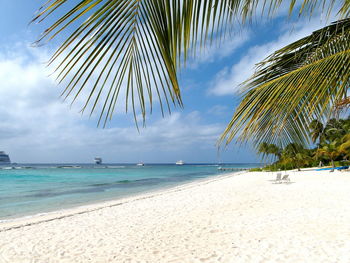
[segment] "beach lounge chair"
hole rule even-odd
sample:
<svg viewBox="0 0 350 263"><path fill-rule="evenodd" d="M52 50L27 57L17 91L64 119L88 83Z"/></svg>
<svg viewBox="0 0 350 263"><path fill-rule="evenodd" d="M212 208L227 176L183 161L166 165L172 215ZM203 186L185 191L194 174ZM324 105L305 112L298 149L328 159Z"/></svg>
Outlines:
<svg viewBox="0 0 350 263"><path fill-rule="evenodd" d="M276 182L280 182L281 180L282 173L281 175L281 173L277 173L276 179L275 180Z"/></svg>
<svg viewBox="0 0 350 263"><path fill-rule="evenodd" d="M281 180L283 182L290 182L290 179L288 174L287 174L283 176Z"/></svg>

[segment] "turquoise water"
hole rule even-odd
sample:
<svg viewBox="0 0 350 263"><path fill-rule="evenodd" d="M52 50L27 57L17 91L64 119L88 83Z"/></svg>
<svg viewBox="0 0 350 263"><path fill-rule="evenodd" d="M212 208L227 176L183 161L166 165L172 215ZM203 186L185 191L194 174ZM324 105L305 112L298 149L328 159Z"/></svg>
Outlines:
<svg viewBox="0 0 350 263"><path fill-rule="evenodd" d="M218 170L218 166L209 164L191 165L175 166L177 165L169 165L151 164L139 167L135 165L125 164L117 165L113 164L109 165L94 166L90 165L76 164L72 167L67 166L65 167L53 164L51 165L28 165L24 166L16 165L15 169L9 169L12 167L0 167L0 219L5 219L47 212L65 208L123 197L158 189L164 188L181 184L198 179L219 175L225 173ZM241 169L259 166L256 164L227 164L221 166Z"/></svg>

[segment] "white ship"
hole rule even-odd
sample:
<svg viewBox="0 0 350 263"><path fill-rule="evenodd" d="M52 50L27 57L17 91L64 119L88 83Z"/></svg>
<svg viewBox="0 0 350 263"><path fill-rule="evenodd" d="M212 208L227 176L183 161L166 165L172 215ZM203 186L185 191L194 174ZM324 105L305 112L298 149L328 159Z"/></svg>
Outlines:
<svg viewBox="0 0 350 263"><path fill-rule="evenodd" d="M4 151L0 151L0 165L3 164L9 164L11 163L8 153L7 155Z"/></svg>
<svg viewBox="0 0 350 263"><path fill-rule="evenodd" d="M184 161L180 160L176 162L176 165L184 165Z"/></svg>
<svg viewBox="0 0 350 263"><path fill-rule="evenodd" d="M94 158L95 165L96 164L102 164L102 158L98 157Z"/></svg>
<svg viewBox="0 0 350 263"><path fill-rule="evenodd" d="M137 163L137 166L144 166L144 163L140 162L142 163Z"/></svg>

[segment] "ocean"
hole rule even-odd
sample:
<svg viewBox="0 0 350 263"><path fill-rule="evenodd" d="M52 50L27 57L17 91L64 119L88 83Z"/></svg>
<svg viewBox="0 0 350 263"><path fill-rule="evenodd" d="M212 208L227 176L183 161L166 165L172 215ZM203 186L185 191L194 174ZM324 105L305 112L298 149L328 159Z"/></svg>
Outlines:
<svg viewBox="0 0 350 263"><path fill-rule="evenodd" d="M67 208L125 197L154 190L162 189L182 184L196 180L221 175L227 172L218 170L218 164L188 164L180 166L172 164L145 164L145 166L137 166L133 164L107 164L99 165L77 164L25 164L12 167L0 166L0 220L32 215ZM233 168L237 170L261 166L257 164L219 164L224 168Z"/></svg>

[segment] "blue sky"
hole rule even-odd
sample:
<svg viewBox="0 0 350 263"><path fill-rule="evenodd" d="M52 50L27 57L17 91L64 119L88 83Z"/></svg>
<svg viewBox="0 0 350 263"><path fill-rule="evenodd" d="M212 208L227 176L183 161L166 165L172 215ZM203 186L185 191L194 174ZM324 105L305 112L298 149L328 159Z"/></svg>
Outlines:
<svg viewBox="0 0 350 263"><path fill-rule="evenodd" d="M44 28L42 25L28 24L36 10L44 1L40 0L30 1L2 1L3 7L0 12L0 149L9 153L14 162L91 162L95 156L101 156L105 162L174 162L180 159L190 162L255 162L259 160L251 146L239 146L232 143L226 150L218 152L215 145L219 136L230 119L239 99L238 85L253 73L254 65L275 50L310 33L324 25L325 21L316 15L311 20L303 18L296 21L286 19L286 8L279 11L275 19L253 24L237 31L220 44L206 49L195 59L190 60L186 68L181 71L181 84L184 109L173 109L172 114L161 117L159 110L147 117L147 126L138 132L135 127L132 114L118 113L105 129L96 127L96 116L80 115L79 110L81 105L79 101L71 107L59 97L62 87L56 85L53 79L48 76L50 71L44 64L57 46L55 42L39 48L31 48L31 43L35 41Z"/></svg>

